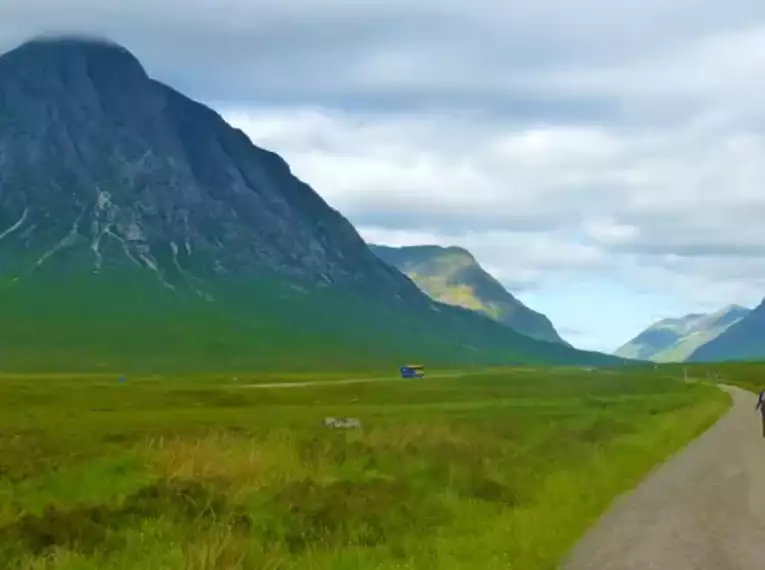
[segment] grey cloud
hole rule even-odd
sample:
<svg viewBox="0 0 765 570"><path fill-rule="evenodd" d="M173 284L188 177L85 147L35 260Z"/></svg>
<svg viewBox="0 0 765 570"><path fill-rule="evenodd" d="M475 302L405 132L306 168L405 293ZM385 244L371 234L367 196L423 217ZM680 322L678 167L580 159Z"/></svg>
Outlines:
<svg viewBox="0 0 765 570"><path fill-rule="evenodd" d="M256 139L266 125L264 143L285 153L298 175L306 179L357 225L385 228L390 232L420 231L453 238L456 243L473 243L500 267L512 267L512 273L534 269L534 282L550 278L557 269L591 271L597 268L619 273L625 260L636 259L639 265L681 272L688 269L677 260L696 257L702 264L692 267L693 273L719 279L738 274L735 266L718 264L717 258L723 257L759 267L765 241L765 196L759 191L765 181L765 168L760 166L765 134L727 131L725 125L699 126L694 122L679 129L639 129L532 127L489 126L473 117L409 119L374 116L350 121L342 115L316 113L303 119L255 113L231 117ZM550 236L544 250L529 248L541 232ZM303 133L294 132L297 123L308 125ZM754 279L757 271L740 278ZM470 238L480 232L482 239Z"/></svg>
<svg viewBox="0 0 765 570"><path fill-rule="evenodd" d="M575 338L589 335L588 331L583 330L580 328L566 326L563 327L558 327L558 332L565 338L569 338L573 337Z"/></svg>
<svg viewBox="0 0 765 570"><path fill-rule="evenodd" d="M351 199L344 203L342 211L355 225L383 227L393 230L416 229L438 233L446 231L452 235L460 236L479 227L484 231L501 231L524 232L550 230L560 226L567 216L565 211L537 212L533 215L510 212L487 210L479 206L468 209L455 208L447 212L433 204L408 202L387 204L383 203L371 208L363 200L356 203Z"/></svg>
<svg viewBox="0 0 765 570"><path fill-rule="evenodd" d="M636 109L622 100L624 92L583 88L578 94L567 78L573 69L581 76L594 72L600 81L629 82L629 77L602 75L598 70L631 67L711 34L734 30L765 17L765 6L752 0L733 0L724 5L703 0L654 0L630 4L591 0L574 3L563 0L511 3L494 0L477 0L468 4L454 0L420 0L415 2L372 0L366 2L249 0L190 1L175 9L171 3L120 0L107 3L82 0L8 0L0 5L0 50L42 31L78 31L105 34L133 49L153 74L197 98L221 104L294 104L315 101L348 109L388 109L435 107L469 107L487 109L499 116L549 120L602 120L610 116L628 122Z"/></svg>
<svg viewBox="0 0 765 570"><path fill-rule="evenodd" d="M730 257L742 260L756 261L760 262L765 261L765 244L726 244L709 241L705 243L679 243L664 242L640 243L627 246L619 246L611 249L616 253L621 252L637 253L649 257L670 255L680 257Z"/></svg>

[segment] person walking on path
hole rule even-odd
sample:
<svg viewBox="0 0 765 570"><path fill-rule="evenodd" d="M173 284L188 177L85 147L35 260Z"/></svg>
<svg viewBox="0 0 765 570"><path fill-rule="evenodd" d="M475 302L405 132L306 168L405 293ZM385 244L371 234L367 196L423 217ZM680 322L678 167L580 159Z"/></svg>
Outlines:
<svg viewBox="0 0 765 570"><path fill-rule="evenodd" d="M763 436L765 439L765 390L761 390L758 394L758 398L757 403L755 409L760 411L762 419L763 432Z"/></svg>

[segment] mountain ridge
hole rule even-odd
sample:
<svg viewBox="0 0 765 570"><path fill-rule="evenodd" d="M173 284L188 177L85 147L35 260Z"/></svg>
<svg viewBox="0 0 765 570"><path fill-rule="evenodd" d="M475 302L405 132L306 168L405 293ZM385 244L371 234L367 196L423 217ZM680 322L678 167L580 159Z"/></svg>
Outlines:
<svg viewBox="0 0 765 570"><path fill-rule="evenodd" d="M409 277L426 293L435 300L456 306L461 306L486 315L526 336L546 341L567 344L560 336L549 319L545 315L529 308L508 291L489 273L484 269L467 249L457 246L422 245L397 247L369 244L372 251L382 259L400 270Z"/></svg>
<svg viewBox="0 0 765 570"><path fill-rule="evenodd" d="M738 305L729 305L712 313L693 313L681 317L663 319L652 325L617 350L614 354L621 357L660 362L678 362L686 360L700 347L716 338L749 314L750 310Z"/></svg>
<svg viewBox="0 0 765 570"><path fill-rule="evenodd" d="M79 109L58 109L54 112L64 125L48 135L54 149L71 151L73 158L67 166L78 171L61 173L52 182L79 176L75 189L90 186L89 196L81 197L74 223L92 213L102 232L91 236L94 249L103 237L126 241L133 257L145 263L156 264L151 251L152 235L141 235L142 231L171 234L168 247L183 245L187 251L195 246L221 254L218 244L225 236L235 255L227 260L228 270L260 265L272 266L279 263L281 271L297 270L298 275L318 281L353 282L353 272L338 271L330 250L317 239L294 240L286 246L264 239L253 240L255 245L236 243L236 230L254 235L241 221L253 226L265 226L285 239L285 224L304 229L310 221L315 235L330 231L343 237L356 233L351 224L306 185L293 176L286 162L278 155L257 147L240 131L230 128L218 113L195 102L171 88L149 78L136 58L121 46L96 40L42 40L31 42L0 58L0 77L8 75L8 61L12 59L11 73L37 90L58 87L45 80L58 72L63 88L81 87L77 95L90 100L89 112L101 112L106 121L107 139L117 134L127 139L145 137L153 140L121 141L112 154L99 163L101 147L85 147L80 140L95 133L73 133L71 123L79 120L85 130L93 128ZM377 274L368 283L408 288L404 282L377 264L354 238L354 255L375 268ZM216 170L213 160L253 152L259 160L251 172ZM134 191L118 197L99 179L99 170L114 171L124 179L118 183ZM48 192L46 199L56 197L41 180L26 187L28 191ZM147 110L156 122L132 125L132 118ZM32 215L28 207L17 207L13 224ZM283 181L278 192L268 192L268 176ZM210 134L206 149L196 145L208 130ZM33 156L50 150L40 146L26 150ZM135 199L147 212L136 212L130 203ZM207 229L189 237L189 226ZM29 58L36 63L35 75L29 76ZM171 220L172 212L180 204L185 210ZM155 180L140 180L147 170L153 173ZM312 256L325 266L311 267ZM321 210L324 218L312 220L316 210ZM223 219L236 227L219 228ZM259 192L247 193L248 185L258 187ZM2 186L15 186L6 176ZM5 202L2 213L14 210ZM289 193L290 209L282 196ZM46 132L44 126L35 125L38 131ZM285 252L291 247L303 250ZM86 164L78 166L76 157ZM265 251L263 244L274 246ZM139 217L143 227L136 226ZM59 116L69 111L70 117Z"/></svg>
<svg viewBox="0 0 765 570"><path fill-rule="evenodd" d="M733 323L718 335L694 350L687 360L691 362L735 361L750 360L765 361L765 299L759 305L747 313L744 317Z"/></svg>

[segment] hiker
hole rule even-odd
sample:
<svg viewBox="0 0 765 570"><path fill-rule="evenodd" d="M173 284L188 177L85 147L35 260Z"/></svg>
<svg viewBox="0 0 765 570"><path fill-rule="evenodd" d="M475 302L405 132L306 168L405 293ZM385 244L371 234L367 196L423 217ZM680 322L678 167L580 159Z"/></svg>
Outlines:
<svg viewBox="0 0 765 570"><path fill-rule="evenodd" d="M757 403L755 409L760 411L762 419L763 431L763 436L765 439L765 390L761 390L758 394L758 398Z"/></svg>

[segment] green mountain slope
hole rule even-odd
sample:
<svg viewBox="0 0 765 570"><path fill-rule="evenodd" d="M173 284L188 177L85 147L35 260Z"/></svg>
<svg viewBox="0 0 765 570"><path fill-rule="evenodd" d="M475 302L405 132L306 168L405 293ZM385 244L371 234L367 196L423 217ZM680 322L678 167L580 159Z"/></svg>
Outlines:
<svg viewBox="0 0 765 570"><path fill-rule="evenodd" d="M733 324L717 336L697 348L688 358L688 362L701 362L751 360L765 360L765 301Z"/></svg>
<svg viewBox="0 0 765 570"><path fill-rule="evenodd" d="M746 317L751 311L746 308L734 305L710 314L692 314L679 318L661 320L647 329L615 352L616 356L659 362L681 362L687 360L696 349L723 334L727 329Z"/></svg>
<svg viewBox="0 0 765 570"><path fill-rule="evenodd" d="M148 77L139 62L124 48L105 42L69 38L32 41L0 57L0 361L1 370L68 370L391 369L406 359L432 366L541 363L593 365L619 363L615 358L529 338L473 312L433 302L405 276L373 255L351 224L292 173L283 158L253 145L243 133L230 127L218 114Z"/></svg>
<svg viewBox="0 0 765 570"><path fill-rule="evenodd" d="M399 269L414 281L421 290L437 301L479 312L527 336L550 342L565 343L546 316L527 307L507 291L496 279L483 269L468 250L457 247L424 246L394 247L369 245L373 252L386 262Z"/></svg>
<svg viewBox="0 0 765 570"><path fill-rule="evenodd" d="M0 330L0 366L1 370L72 371L289 370L392 370L404 361L418 361L430 366L472 366L525 364L600 365L620 363L604 355L574 350L566 346L536 341L469 311L432 303L397 305L375 302L358 292L330 287L316 288L265 273L233 279L206 281L204 299L188 284L177 283L174 290L160 284L151 270L111 267L95 275L71 265L64 268L55 263L11 284L6 278L0 287L0 316L4 325Z"/></svg>

